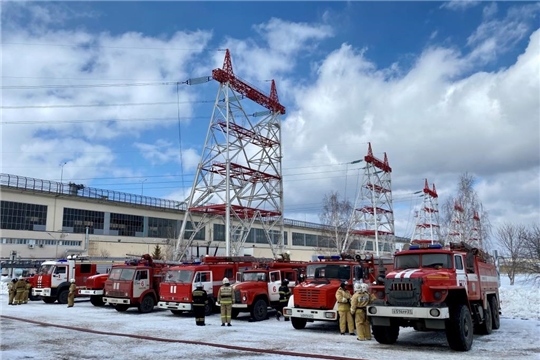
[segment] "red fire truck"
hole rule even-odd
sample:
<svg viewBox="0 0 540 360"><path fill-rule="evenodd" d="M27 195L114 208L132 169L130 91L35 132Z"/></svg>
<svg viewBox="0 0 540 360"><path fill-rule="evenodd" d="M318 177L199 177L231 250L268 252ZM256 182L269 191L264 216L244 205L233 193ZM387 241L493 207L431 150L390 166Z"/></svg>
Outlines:
<svg viewBox="0 0 540 360"><path fill-rule="evenodd" d="M393 269L393 262L391 258L376 257L370 254L351 255L343 254L330 256L318 255L318 261L308 263L306 269L306 279L295 287L287 307L283 310L284 316L290 317L294 329L304 329L307 322L322 321L338 321L337 305L335 294L341 283L347 280L349 292L353 293L353 282L375 283L384 281L385 273Z"/></svg>
<svg viewBox="0 0 540 360"><path fill-rule="evenodd" d="M40 296L45 303L53 303L57 301L62 304L67 304L67 299L69 291L70 279L74 279L78 288L84 288L87 278L101 272L106 272L107 268L111 268L113 261L92 261L86 257L80 257L74 255L64 259L46 261L42 263L36 275L29 278L32 286L32 296ZM78 292L75 296L81 296Z"/></svg>
<svg viewBox="0 0 540 360"><path fill-rule="evenodd" d="M489 334L500 326L499 313L500 315L497 267L489 255L462 242L450 244L449 248L444 248L439 244L420 243L411 245L408 250L402 251L395 255L395 269L387 275L384 285L372 287L379 299L367 309L373 325L374 338L381 344L392 344L396 342L399 334L399 327L412 327L418 330L445 330L450 349L467 352L473 344L473 333Z"/></svg>
<svg viewBox="0 0 540 360"><path fill-rule="evenodd" d="M239 271L251 268L253 263L258 260L250 256L238 256L234 257L220 256L204 256L203 262L199 262L170 267L167 271L166 278L160 285L160 300L157 307L164 309L169 310L174 314L179 314L184 311L192 311L192 293L195 288L197 283L201 282L208 295L208 304L205 309L208 316L214 311L215 298L216 297L224 277L234 280L234 275Z"/></svg>
<svg viewBox="0 0 540 360"><path fill-rule="evenodd" d="M101 274L95 275L88 277L85 284L85 288L79 290L79 294L83 296L90 296L91 303L95 306L102 306L105 304L103 300L104 291L105 283L108 278L109 274L105 273L106 274Z"/></svg>
<svg viewBox="0 0 540 360"><path fill-rule="evenodd" d="M269 262L262 262L255 265L253 269L237 273L236 283L232 286L235 293L235 302L232 306L232 317L236 318L240 312L249 312L253 321L260 321L267 318L268 307L275 307L279 301L279 288L284 279L289 280L289 287L293 288L298 283L301 274L305 274L306 262L275 261Z"/></svg>
<svg viewBox="0 0 540 360"><path fill-rule="evenodd" d="M145 254L139 259L127 260L124 265L119 265L113 266L105 283L103 301L112 305L118 312L124 312L131 307L137 307L140 313L147 313L152 311L159 298L159 286L167 267L172 264L161 261L154 261L149 254Z"/></svg>

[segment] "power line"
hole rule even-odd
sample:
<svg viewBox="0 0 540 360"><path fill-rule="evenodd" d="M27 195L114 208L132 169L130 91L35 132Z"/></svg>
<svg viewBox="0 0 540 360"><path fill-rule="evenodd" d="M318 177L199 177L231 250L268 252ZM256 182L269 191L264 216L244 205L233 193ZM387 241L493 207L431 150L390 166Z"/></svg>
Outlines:
<svg viewBox="0 0 540 360"><path fill-rule="evenodd" d="M1 106L0 109L20 109L43 108L65 108L88 107L103 107L126 106L144 106L165 105L178 104L174 101L172 102L161 102L139 103L130 103L108 104L87 104L53 105L32 105L10 106ZM199 100L197 101L185 101L181 102L182 104L195 103L213 103L213 100Z"/></svg>
<svg viewBox="0 0 540 360"><path fill-rule="evenodd" d="M1 42L1 46L8 45L33 46L47 46L70 47L84 47L85 49L92 48L100 48L123 49L146 50L155 50L188 51L196 51L200 52L209 51L223 52L227 49L215 48L183 48L161 47L128 47L112 46L94 45L86 43L74 44L64 44L42 43L32 43L10 42Z"/></svg>
<svg viewBox="0 0 540 360"><path fill-rule="evenodd" d="M28 120L6 121L0 121L0 124L7 125L18 125L41 124L51 124L72 123L74 124L79 123L112 122L134 122L157 121L176 121L180 119L176 117L174 118L138 118L116 119L96 119L74 120L56 120L52 121L48 120ZM179 117L182 119L207 119L207 116L195 116L193 117ZM52 153L51 151L46 153Z"/></svg>
<svg viewBox="0 0 540 360"><path fill-rule="evenodd" d="M94 88L117 87L129 87L152 86L161 86L168 85L166 86L181 84L186 84L186 82L167 81L165 82L157 82L135 83L104 84L60 84L38 85L17 85L1 86L0 88L5 90L22 89L28 90L29 89L51 89L74 88Z"/></svg>

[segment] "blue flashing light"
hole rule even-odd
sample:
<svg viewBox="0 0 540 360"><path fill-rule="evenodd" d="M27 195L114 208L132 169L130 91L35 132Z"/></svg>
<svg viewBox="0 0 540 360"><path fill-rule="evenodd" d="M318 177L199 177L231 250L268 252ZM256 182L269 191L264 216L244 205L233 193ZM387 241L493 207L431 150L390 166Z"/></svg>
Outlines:
<svg viewBox="0 0 540 360"><path fill-rule="evenodd" d="M59 262L66 263L67 263L67 260L65 259L59 259L55 261Z"/></svg>
<svg viewBox="0 0 540 360"><path fill-rule="evenodd" d="M322 260L326 257L323 255L319 255L318 258L320 260Z"/></svg>
<svg viewBox="0 0 540 360"><path fill-rule="evenodd" d="M430 249L442 249L442 245L440 244L431 244L427 247Z"/></svg>
<svg viewBox="0 0 540 360"><path fill-rule="evenodd" d="M420 248L420 246L418 245L411 245L409 248L409 250L419 250Z"/></svg>
<svg viewBox="0 0 540 360"><path fill-rule="evenodd" d="M195 265L199 265L202 263L199 261L195 262L192 263Z"/></svg>
<svg viewBox="0 0 540 360"><path fill-rule="evenodd" d="M331 258L333 260L340 260L341 257L338 255L332 255Z"/></svg>

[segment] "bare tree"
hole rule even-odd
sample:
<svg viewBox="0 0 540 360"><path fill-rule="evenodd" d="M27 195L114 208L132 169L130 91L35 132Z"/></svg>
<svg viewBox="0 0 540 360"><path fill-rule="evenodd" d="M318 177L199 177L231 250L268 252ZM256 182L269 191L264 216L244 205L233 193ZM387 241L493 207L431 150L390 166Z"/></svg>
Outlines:
<svg viewBox="0 0 540 360"><path fill-rule="evenodd" d="M459 241L470 242L478 237L478 247L487 252L492 249L491 239L492 231L492 227L489 219L489 215L479 198L474 188L475 179L473 174L465 173L460 176L456 193L448 198L443 204L441 210L442 215L440 219L441 223L441 234L444 239L449 239L452 231L459 234ZM459 221L452 223L456 205L458 205L462 210ZM475 218L480 219L475 222Z"/></svg>
<svg viewBox="0 0 540 360"><path fill-rule="evenodd" d="M104 248L100 249L100 257L102 257L106 258L110 257L110 252L106 249L102 249Z"/></svg>
<svg viewBox="0 0 540 360"><path fill-rule="evenodd" d="M499 243L502 248L502 262L510 280L510 285L514 285L515 275L522 269L523 259L523 245L525 244L526 230L525 226L506 223L497 228L497 238Z"/></svg>
<svg viewBox="0 0 540 360"><path fill-rule="evenodd" d="M540 282L540 224L534 224L526 229L525 235L523 243L523 267L524 271L530 276L534 277L535 282Z"/></svg>
<svg viewBox="0 0 540 360"><path fill-rule="evenodd" d="M353 208L352 204L346 199L340 200L338 192L332 192L324 196L322 212L319 215L321 223L325 226L325 230L323 230L323 237L327 239L329 247L335 249L339 254L347 250L348 250L351 241L348 241L347 233L350 231L351 227L350 225Z"/></svg>

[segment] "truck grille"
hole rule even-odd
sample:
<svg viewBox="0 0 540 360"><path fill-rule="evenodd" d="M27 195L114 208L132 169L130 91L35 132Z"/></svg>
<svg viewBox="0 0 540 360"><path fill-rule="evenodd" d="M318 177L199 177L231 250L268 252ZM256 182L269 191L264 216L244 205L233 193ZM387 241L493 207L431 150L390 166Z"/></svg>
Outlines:
<svg viewBox="0 0 540 360"><path fill-rule="evenodd" d="M107 296L114 297L123 297L125 293L120 291L107 291Z"/></svg>
<svg viewBox="0 0 540 360"><path fill-rule="evenodd" d="M324 306L326 301L325 302L324 292L319 289L300 288L297 292L299 296L297 298L295 295L295 306L304 307L312 307L315 305Z"/></svg>
<svg viewBox="0 0 540 360"><path fill-rule="evenodd" d="M240 290L235 290L234 295L235 293L235 303L239 304L242 303L241 294Z"/></svg>
<svg viewBox="0 0 540 360"><path fill-rule="evenodd" d="M421 290L422 278L416 279L387 279L385 287L388 304L394 306L419 306L421 297Z"/></svg>

